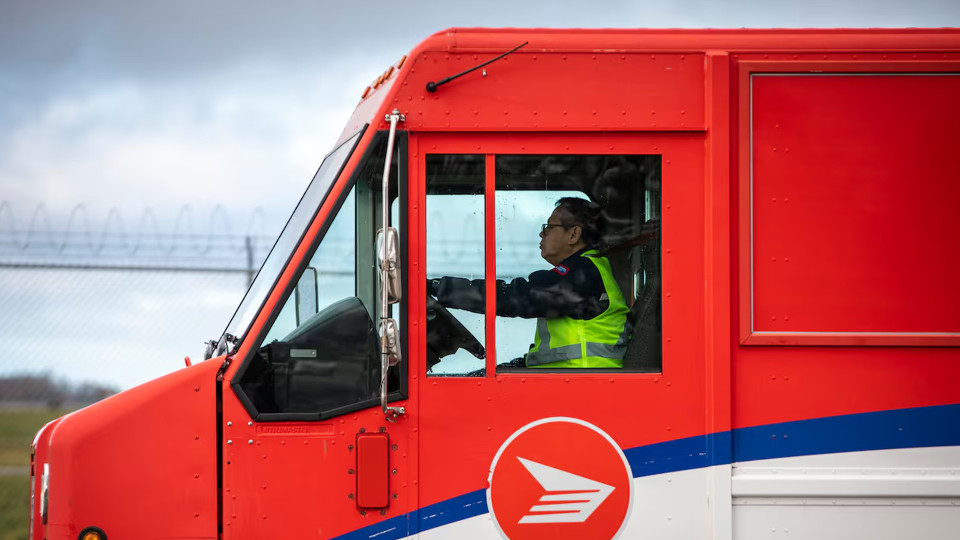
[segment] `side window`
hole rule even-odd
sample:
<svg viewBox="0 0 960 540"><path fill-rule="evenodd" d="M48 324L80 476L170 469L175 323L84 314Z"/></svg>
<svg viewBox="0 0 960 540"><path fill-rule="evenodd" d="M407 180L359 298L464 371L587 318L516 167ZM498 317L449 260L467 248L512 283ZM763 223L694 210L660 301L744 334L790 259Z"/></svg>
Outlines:
<svg viewBox="0 0 960 540"><path fill-rule="evenodd" d="M662 328L660 270L661 230L660 226L661 158L655 155L426 155L427 375L454 376L486 376L485 322L494 324L496 371L587 369L618 369L637 372L661 372ZM495 192L485 193L488 158L495 164ZM494 230L495 253L485 252L485 226ZM494 216L484 216L484 208L492 204ZM485 258L494 262L492 273Z"/></svg>
<svg viewBox="0 0 960 540"><path fill-rule="evenodd" d="M527 278L532 273L549 269L548 263L541 257L539 245L541 228L554 210L556 201L564 197L585 197L580 191L551 189L525 190L504 189L498 184L496 195L496 271L498 278L508 282L515 278ZM496 342L497 361L499 365L523 366L525 356L532 346L537 326L537 318L505 317L497 315L496 320Z"/></svg>
<svg viewBox="0 0 960 540"><path fill-rule="evenodd" d="M381 179L386 148L385 137L378 137L371 145L347 192L306 265L269 328L260 347L239 372L238 395L259 413L278 415L261 419L298 419L321 419L378 403L381 377L379 345L375 322L378 315L378 306L375 241L382 206ZM390 390L397 390L401 377L397 370L391 370ZM394 186L390 199L395 202L400 191ZM392 313L399 314L402 303L391 306ZM400 216L394 214L391 221L400 226ZM398 184L392 169L391 186Z"/></svg>
<svg viewBox="0 0 960 540"><path fill-rule="evenodd" d="M632 371L661 371L660 247L660 157L631 155L502 155L496 157L496 273L499 280L496 325L496 355L499 371L538 368L622 368ZM581 200L558 205L558 201Z"/></svg>
<svg viewBox="0 0 960 540"><path fill-rule="evenodd" d="M356 241L357 215L356 186L350 192L299 280L296 288L284 305L277 319L268 332L264 342L268 344L278 340L282 341L305 324L312 315L324 311L333 304L347 298L356 296L356 251L353 249Z"/></svg>
<svg viewBox="0 0 960 540"><path fill-rule="evenodd" d="M484 236L484 203L485 159L483 155L435 154L426 156L426 270L429 294L427 300L427 376L483 376L485 368L485 335L483 282L485 265ZM439 292L430 286L443 276L457 276L444 278L444 294L437 296L446 301L446 307L435 299Z"/></svg>

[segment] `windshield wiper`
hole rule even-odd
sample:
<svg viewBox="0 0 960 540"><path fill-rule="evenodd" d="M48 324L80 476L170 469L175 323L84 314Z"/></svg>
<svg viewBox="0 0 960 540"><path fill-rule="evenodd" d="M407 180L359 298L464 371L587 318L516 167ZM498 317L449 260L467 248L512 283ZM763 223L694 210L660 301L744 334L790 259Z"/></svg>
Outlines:
<svg viewBox="0 0 960 540"><path fill-rule="evenodd" d="M426 90L431 93L435 92L439 86L446 84L460 77L496 61L518 50L529 43L525 42L520 45L494 58L462 72L443 79L437 82L430 81L426 85Z"/></svg>

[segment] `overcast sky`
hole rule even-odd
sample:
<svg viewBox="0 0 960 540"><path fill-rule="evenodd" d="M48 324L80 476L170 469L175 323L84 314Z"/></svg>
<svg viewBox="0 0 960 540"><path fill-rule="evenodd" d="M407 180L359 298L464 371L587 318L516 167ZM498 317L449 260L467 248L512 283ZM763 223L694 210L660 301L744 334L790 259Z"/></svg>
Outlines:
<svg viewBox="0 0 960 540"><path fill-rule="evenodd" d="M169 0L153 2L122 0L0 0L0 200L8 201L22 221L41 202L56 216L83 202L94 220L105 218L105 208L120 206L133 216L138 208L153 206L162 217L189 203L201 211L220 201L228 205L239 229L247 225L245 212L260 204L267 212L271 229L281 221L343 126L365 85L428 34L453 26L638 27L678 27L939 26L960 25L960 2L942 0L810 1L743 0L629 1L380 1L322 2L318 0Z"/></svg>
<svg viewBox="0 0 960 540"><path fill-rule="evenodd" d="M198 216L208 215L218 203L227 207L234 233L248 232L255 207L263 209L263 232L276 235L319 163L336 139L367 84L429 34L453 26L630 27L842 27L960 26L960 3L955 0L797 1L756 0L612 1L557 0L405 1L362 0L330 2L299 0L0 0L0 202L7 202L0 227L26 227L36 206L45 205L53 228L64 227L71 210L80 203L86 207L93 230L102 227L109 209L116 206L132 225L148 206L162 223L172 223L182 205L190 205ZM213 339L229 318L230 311L216 318L202 334ZM18 287L17 302L31 304L22 284L0 283L0 288ZM145 334L137 337L139 351L153 338ZM0 333L12 333L11 327L0 317ZM196 227L202 232L207 222L200 216ZM236 304L229 294L220 303ZM0 303L15 298L0 294Z"/></svg>

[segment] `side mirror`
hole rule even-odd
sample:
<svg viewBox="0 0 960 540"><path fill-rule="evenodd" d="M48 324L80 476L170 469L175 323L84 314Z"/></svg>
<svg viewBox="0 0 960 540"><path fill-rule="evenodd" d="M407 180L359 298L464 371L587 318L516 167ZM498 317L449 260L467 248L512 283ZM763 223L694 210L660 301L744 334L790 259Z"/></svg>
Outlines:
<svg viewBox="0 0 960 540"><path fill-rule="evenodd" d="M213 357L217 347L217 340L211 340L206 342L205 343L205 349L203 355L203 360L208 360Z"/></svg>
<svg viewBox="0 0 960 540"><path fill-rule="evenodd" d="M387 304L395 304L401 300L401 273L399 263L399 240L396 228L388 227L379 231L377 237L377 243L378 263L380 271L378 274L381 280L380 287L385 287L387 294Z"/></svg>
<svg viewBox="0 0 960 540"><path fill-rule="evenodd" d="M312 267L307 267L298 282L295 291L295 301L296 325L299 326L311 317L317 314L319 310L318 287L318 274L316 269Z"/></svg>
<svg viewBox="0 0 960 540"><path fill-rule="evenodd" d="M401 354L399 332L395 319L386 319L380 323L379 327L381 354L386 356L388 366L393 367L400 363L401 359Z"/></svg>

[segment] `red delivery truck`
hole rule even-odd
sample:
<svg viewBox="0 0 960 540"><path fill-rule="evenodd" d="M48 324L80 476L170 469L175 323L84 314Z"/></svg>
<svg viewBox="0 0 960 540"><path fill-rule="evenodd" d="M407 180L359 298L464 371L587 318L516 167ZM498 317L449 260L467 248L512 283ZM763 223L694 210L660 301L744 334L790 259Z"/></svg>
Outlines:
<svg viewBox="0 0 960 540"><path fill-rule="evenodd" d="M336 144L322 163L230 323L205 360L58 419L37 433L32 452L31 540L508 538L953 539L960 528L960 278L960 29L792 30L634 30L452 29L431 35L369 85Z"/></svg>

